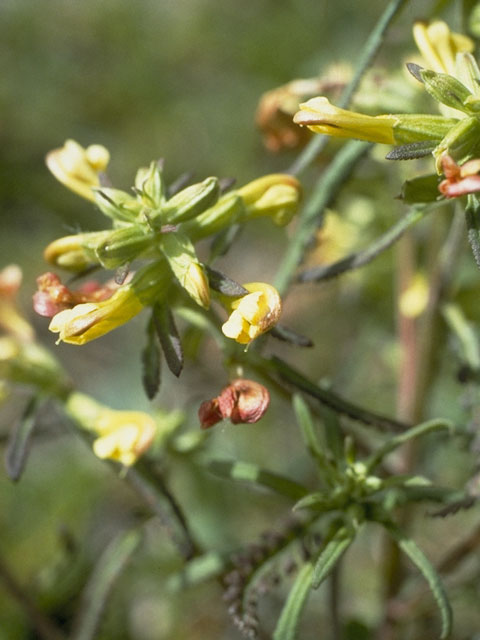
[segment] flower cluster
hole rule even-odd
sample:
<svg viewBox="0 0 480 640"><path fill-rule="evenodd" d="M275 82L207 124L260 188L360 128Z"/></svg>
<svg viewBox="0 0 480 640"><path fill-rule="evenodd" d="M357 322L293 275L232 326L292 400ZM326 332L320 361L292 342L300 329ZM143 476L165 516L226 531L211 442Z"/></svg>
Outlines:
<svg viewBox="0 0 480 640"><path fill-rule="evenodd" d="M39 289L34 298L34 308L42 315L51 317L50 330L59 334L59 340L79 345L94 339L128 321L145 307L161 304L170 305L179 298L173 289L181 289L195 304L207 309L215 292L206 267L198 258L194 244L199 240L223 231L233 224L240 224L261 216L270 217L275 224L282 226L288 223L296 212L300 198L300 184L294 177L284 174L272 174L256 180L238 189L223 193L218 178L210 177L170 195L165 183L161 164L155 162L137 172L133 194L103 185L101 177L109 160L109 152L98 144L84 149L71 139L63 147L48 154L46 163L56 178L79 195L93 201L104 215L111 219L112 227L103 231L71 235L53 241L45 250L45 259L53 265L78 273L94 267L117 270L117 280L124 280L121 284L87 284L74 291L63 285L56 275L49 272L38 278ZM272 286L260 283L254 293L250 291L227 301L226 306L233 316L223 326L224 334L245 345L272 327L278 319L280 312L280 299ZM140 258L144 264L126 279L131 262ZM219 301L225 301L225 296L218 296Z"/></svg>
<svg viewBox="0 0 480 640"><path fill-rule="evenodd" d="M336 107L325 97L315 97L300 105L300 110L294 115L294 122L307 127L314 132L342 138L350 138L398 146L388 157L392 159L404 159L415 158L432 153L435 159L437 173L444 173L448 162L443 159L447 156L460 166L480 156L480 70L472 55L473 43L468 37L453 33L444 22L437 21L429 25L417 23L414 28L414 36L426 67L411 63L407 65L410 72L439 104L442 115L416 114L386 114L374 116L362 114ZM449 197L468 193L468 182L462 181L462 188L445 191L445 185L440 191ZM466 171L471 175L471 168Z"/></svg>

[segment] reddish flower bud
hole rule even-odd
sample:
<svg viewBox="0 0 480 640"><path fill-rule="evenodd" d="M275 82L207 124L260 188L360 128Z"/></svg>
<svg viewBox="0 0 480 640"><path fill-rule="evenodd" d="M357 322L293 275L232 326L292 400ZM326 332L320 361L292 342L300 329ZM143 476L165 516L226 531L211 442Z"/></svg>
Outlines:
<svg viewBox="0 0 480 640"><path fill-rule="evenodd" d="M74 291L62 284L60 278L51 272L47 272L37 278L38 291L33 295L33 303L34 309L39 315L47 317L52 317L61 311L74 307L75 305L87 302L98 302L110 298L118 287L115 283L110 282L103 285L95 281L89 281L83 284L79 289Z"/></svg>
<svg viewBox="0 0 480 640"><path fill-rule="evenodd" d="M262 385L249 379L236 379L222 390L219 396L208 401L203 402L199 409L198 415L203 429L209 428L223 419L228 418L233 424L244 423L254 423L260 420L268 408L270 400L269 391Z"/></svg>
<svg viewBox="0 0 480 640"><path fill-rule="evenodd" d="M450 155L444 154L441 158L441 165L445 178L439 185L439 191L448 198L452 198L479 192L480 190L480 159L476 158L466 162L462 165L457 164Z"/></svg>

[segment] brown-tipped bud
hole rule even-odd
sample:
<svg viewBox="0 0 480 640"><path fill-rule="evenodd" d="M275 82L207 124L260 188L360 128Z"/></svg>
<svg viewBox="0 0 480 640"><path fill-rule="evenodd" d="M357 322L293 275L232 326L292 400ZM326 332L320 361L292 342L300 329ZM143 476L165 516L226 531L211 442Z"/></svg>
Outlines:
<svg viewBox="0 0 480 640"><path fill-rule="evenodd" d="M269 406L270 398L269 391L262 385L249 379L236 379L222 390L219 396L203 403L200 407L198 413L202 429L209 428L223 419L229 419L233 424L246 423L255 423L261 419Z"/></svg>

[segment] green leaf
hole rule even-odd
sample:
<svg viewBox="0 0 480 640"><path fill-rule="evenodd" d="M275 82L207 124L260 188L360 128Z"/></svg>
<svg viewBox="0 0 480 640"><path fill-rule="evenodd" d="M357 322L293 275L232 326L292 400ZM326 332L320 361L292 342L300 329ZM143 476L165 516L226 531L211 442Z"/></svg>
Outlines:
<svg viewBox="0 0 480 640"><path fill-rule="evenodd" d="M301 347L313 347L314 345L313 341L307 337L297 333L291 329L280 324L276 324L270 331L269 334L274 337L282 341L287 342L293 345Z"/></svg>
<svg viewBox="0 0 480 640"><path fill-rule="evenodd" d="M156 331L161 344L165 359L170 370L178 378L183 368L183 351L178 332L176 328L173 316L168 306L164 304L157 304L153 307L153 319Z"/></svg>
<svg viewBox="0 0 480 640"><path fill-rule="evenodd" d="M5 462L7 474L12 481L18 481L23 473L30 449L32 438L36 424L37 413L39 406L39 397L33 396L29 401L19 421L12 430L8 443L5 456Z"/></svg>
<svg viewBox="0 0 480 640"><path fill-rule="evenodd" d="M297 421L300 427L304 443L312 458L316 461L319 468L325 481L332 485L334 484L337 477L335 470L324 453L315 433L315 429L310 411L308 405L300 394L293 395L293 406Z"/></svg>
<svg viewBox="0 0 480 640"><path fill-rule="evenodd" d="M223 295L230 297L236 297L243 296L249 293L244 287L220 272L213 269L205 265L205 270L207 275L210 287Z"/></svg>
<svg viewBox="0 0 480 640"><path fill-rule="evenodd" d="M451 632L452 622L452 613L450 604L439 576L434 568L423 552L412 539L408 537L392 523L384 524L387 530L397 543L399 547L410 559L423 575L427 582L430 588L439 608L442 622L441 635L442 640L448 637Z"/></svg>
<svg viewBox="0 0 480 640"><path fill-rule="evenodd" d="M287 600L283 608L273 635L273 640L295 640L297 637L297 631L301 616L311 590L311 583L313 568L312 562L308 562L301 568L291 589Z"/></svg>
<svg viewBox="0 0 480 640"><path fill-rule="evenodd" d="M408 180L403 183L399 198L408 204L418 204L435 202L441 199L441 195L438 189L440 179L437 174L429 174L416 177Z"/></svg>
<svg viewBox="0 0 480 640"><path fill-rule="evenodd" d="M298 483L280 475L263 469L254 464L238 461L211 460L206 465L209 471L218 476L234 480L250 482L268 488L281 495L297 500L304 496L308 493L307 489Z"/></svg>
<svg viewBox="0 0 480 640"><path fill-rule="evenodd" d="M147 327L147 343L142 352L141 356L143 368L142 377L143 385L147 396L150 400L154 398L158 391L160 386L161 376L161 359L159 346L157 340L153 315Z"/></svg>
<svg viewBox="0 0 480 640"><path fill-rule="evenodd" d="M355 539L355 534L342 527L335 535L325 546L321 551L316 561L312 579L312 588L317 589L328 576L342 556Z"/></svg>
<svg viewBox="0 0 480 640"><path fill-rule="evenodd" d="M117 535L105 549L93 571L82 595L82 605L78 617L75 622L72 640L93 640L98 637L97 633L112 589L140 542L142 537L139 530L131 530Z"/></svg>
<svg viewBox="0 0 480 640"><path fill-rule="evenodd" d="M387 160L408 160L421 158L430 155L435 148L436 143L429 140L424 141L420 141L394 147L385 157ZM437 190L437 196L439 195Z"/></svg>
<svg viewBox="0 0 480 640"><path fill-rule="evenodd" d="M403 433L391 438L383 445L366 461L367 474L373 469L382 461L384 457L392 451L410 440L427 434L442 429L454 430L454 426L452 422L444 419L433 419L410 428Z"/></svg>
<svg viewBox="0 0 480 640"><path fill-rule="evenodd" d="M211 263L219 257L226 255L232 245L236 240L238 238L243 227L238 224L234 224L232 220L232 224L215 235L210 247L209 262Z"/></svg>
<svg viewBox="0 0 480 640"><path fill-rule="evenodd" d="M309 509L320 512L328 510L332 508L332 501L330 496L322 492L315 492L307 495L302 498L293 506L292 511L295 512L299 510L305 509Z"/></svg>
<svg viewBox="0 0 480 640"><path fill-rule="evenodd" d="M465 211L468 238L476 264L480 269L480 200L476 194L469 194L467 204Z"/></svg>
<svg viewBox="0 0 480 640"><path fill-rule="evenodd" d="M207 279L202 267L199 262L193 244L187 236L181 233L173 232L162 234L160 246L175 276L180 284L196 303L208 309L209 297L209 291Z"/></svg>

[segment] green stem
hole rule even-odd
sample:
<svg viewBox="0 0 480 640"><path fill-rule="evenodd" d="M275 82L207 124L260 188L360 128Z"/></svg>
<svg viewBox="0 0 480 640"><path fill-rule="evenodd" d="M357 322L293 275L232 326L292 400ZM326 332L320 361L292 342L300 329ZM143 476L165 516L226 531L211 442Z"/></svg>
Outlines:
<svg viewBox="0 0 480 640"><path fill-rule="evenodd" d="M368 69L382 44L386 32L391 23L406 3L409 0L391 0L372 31L369 36L360 54L353 78L351 80L344 90L339 101L340 108L347 108L367 69ZM299 176L310 165L323 150L328 142L328 136L322 135L314 137L287 172Z"/></svg>
<svg viewBox="0 0 480 640"><path fill-rule="evenodd" d="M392 227L363 251L354 253L336 262L326 265L319 266L305 271L299 274L297 281L302 283L309 282L317 282L338 276L346 272L366 265L371 262L383 252L389 248L411 227L426 216L431 209L420 207L414 207Z"/></svg>
<svg viewBox="0 0 480 640"><path fill-rule="evenodd" d="M467 204L465 211L468 237L476 264L480 269L480 199L474 194L469 194Z"/></svg>
<svg viewBox="0 0 480 640"><path fill-rule="evenodd" d="M300 215L296 231L289 244L286 253L277 273L275 281L275 286L281 294L285 293L293 277L293 273L301 261L308 244L314 232L321 222L321 217L324 210L334 199L360 159L370 147L370 143L355 141L349 141L337 154L319 180L309 200Z"/></svg>
<svg viewBox="0 0 480 640"><path fill-rule="evenodd" d="M254 361L250 352L249 365L258 370L269 378L275 380L275 373L288 384L314 398L335 412L367 425L383 430L401 432L409 428L406 424L385 416L374 413L355 405L329 390L328 391L316 385L282 360L274 356L268 358L256 357Z"/></svg>

